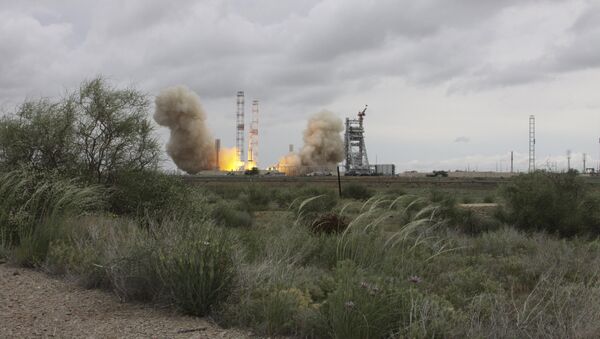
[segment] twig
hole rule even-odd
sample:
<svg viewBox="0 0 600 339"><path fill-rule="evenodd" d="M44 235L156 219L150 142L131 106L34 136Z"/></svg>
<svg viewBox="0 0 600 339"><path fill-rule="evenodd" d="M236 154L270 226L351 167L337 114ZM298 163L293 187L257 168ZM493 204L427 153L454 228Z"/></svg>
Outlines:
<svg viewBox="0 0 600 339"><path fill-rule="evenodd" d="M176 332L176 333L180 334L187 333L197 332L204 331L208 328L206 327L199 327L201 328L187 329L183 329Z"/></svg>

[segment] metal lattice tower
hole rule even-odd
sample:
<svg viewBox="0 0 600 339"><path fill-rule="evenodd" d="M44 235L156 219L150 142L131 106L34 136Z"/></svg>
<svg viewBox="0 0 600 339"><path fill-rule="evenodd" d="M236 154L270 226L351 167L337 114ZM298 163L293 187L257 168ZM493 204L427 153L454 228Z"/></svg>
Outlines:
<svg viewBox="0 0 600 339"><path fill-rule="evenodd" d="M248 163L249 167L258 167L258 121L259 111L258 107L259 101L257 100L253 100L252 105L252 117L250 129L249 133L248 154Z"/></svg>
<svg viewBox="0 0 600 339"><path fill-rule="evenodd" d="M535 170L535 142L536 144L535 135L535 116L530 114L529 119L529 166L528 171L530 172L534 172Z"/></svg>
<svg viewBox="0 0 600 339"><path fill-rule="evenodd" d="M345 167L346 175L352 175L369 174L371 173L369 165L364 137L364 129L363 122L367 106L363 110L358 113L358 119L354 119L346 118L345 145Z"/></svg>
<svg viewBox="0 0 600 339"><path fill-rule="evenodd" d="M244 101L244 91L237 91L237 101L236 124L236 152L237 158L240 163L244 163Z"/></svg>

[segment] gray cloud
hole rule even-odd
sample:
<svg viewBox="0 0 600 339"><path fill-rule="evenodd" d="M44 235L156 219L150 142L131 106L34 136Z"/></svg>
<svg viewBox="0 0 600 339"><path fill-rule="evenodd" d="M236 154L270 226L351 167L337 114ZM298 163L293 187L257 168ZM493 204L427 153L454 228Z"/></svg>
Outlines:
<svg viewBox="0 0 600 339"><path fill-rule="evenodd" d="M554 5L554 1L479 1L469 0L418 2L384 0L377 2L333 0L300 4L290 1L279 2L270 10L268 1L253 5L246 2L233 0L220 3L185 1L174 3L139 1L108 1L70 8L64 4L55 9L40 2L10 5L8 10L0 10L2 41L2 79L0 92L12 97L15 84L27 85L45 77L64 84L60 74L63 67L73 69L65 76L90 76L90 72L105 73L111 77L132 79L156 88L159 82L175 83L186 82L209 98L226 97L237 88L264 83L284 102L307 96L292 92L289 97L283 92L310 91L312 86L328 87L329 101L317 96L316 103L329 102L345 91L349 82L368 77L397 76L418 84L448 83L451 88L475 90L497 86L504 86L548 79L548 74L600 67L599 44L598 6L588 6L565 32L566 44L550 48L544 57L506 65L496 64L488 55L494 32L487 27L504 12L522 6ZM21 38L23 30L28 32L26 40Z"/></svg>
<svg viewBox="0 0 600 339"><path fill-rule="evenodd" d="M174 2L132 0L125 2L114 0L98 2L62 1L57 0L21 2L0 0L0 108L18 103L26 97L59 95L64 89L76 86L81 80L101 73L120 84L133 84L150 93L157 94L159 89L178 84L185 84L195 91L214 115L227 117L234 112L233 98L237 90L242 89L265 104L265 124L291 123L301 125L309 113L325 108L355 112L353 98L385 91L390 84L403 84L402 90L435 91L441 100L450 94L464 97L537 83L552 82L574 72L600 69L600 7L591 1L519 0L482 1L472 0L399 1L319 0L304 1L232 0L199 2L190 0ZM389 114L402 114L406 108L413 114L428 114L414 103L409 107L397 107L396 97L388 97ZM448 131L450 139L460 131ZM439 103L439 113L446 107ZM597 104L590 99L585 105Z"/></svg>

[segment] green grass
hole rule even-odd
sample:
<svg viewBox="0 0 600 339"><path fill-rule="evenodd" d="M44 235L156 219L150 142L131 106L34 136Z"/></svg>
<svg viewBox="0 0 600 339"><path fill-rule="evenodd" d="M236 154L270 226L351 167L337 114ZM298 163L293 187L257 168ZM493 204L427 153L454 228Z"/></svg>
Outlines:
<svg viewBox="0 0 600 339"><path fill-rule="evenodd" d="M34 266L43 261L49 248L51 242L62 236L62 225L67 217L74 216L80 216L89 211L97 210L103 204L101 187L95 186L81 186L73 180L60 179L47 174L21 170L0 174L0 194L2 198L0 202L0 243L5 250L14 249L13 259L20 264L27 266Z"/></svg>
<svg viewBox="0 0 600 339"><path fill-rule="evenodd" d="M1 255L17 263L38 267L53 274L69 276L87 287L110 289L123 300L136 300L174 306L184 313L211 317L223 326L245 327L260 335L319 338L578 337L591 337L600 332L600 241L588 234L566 238L497 221L493 211L474 211L457 207L463 196L440 190L419 191L383 189L370 196L339 199L332 188L238 186L234 190L209 188L192 193L165 178L171 196L193 199L164 211L160 218L145 218L142 224L133 200L126 211L108 213L96 208L111 200L94 188L82 187L73 182L50 177L1 177L0 188L10 199L2 202L0 213L3 244ZM123 185L133 189L119 192L121 198L139 193L147 194L152 204L160 198L135 185ZM502 204L495 192L475 193L469 201L480 202L490 197ZM176 214L187 205L194 213Z"/></svg>

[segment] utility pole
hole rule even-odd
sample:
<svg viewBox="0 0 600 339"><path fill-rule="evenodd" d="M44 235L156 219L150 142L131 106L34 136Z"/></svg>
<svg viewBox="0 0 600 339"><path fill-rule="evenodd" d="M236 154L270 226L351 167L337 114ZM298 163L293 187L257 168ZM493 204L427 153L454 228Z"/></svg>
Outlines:
<svg viewBox="0 0 600 339"><path fill-rule="evenodd" d="M571 150L567 150L567 169L569 172L571 168L570 166L571 154Z"/></svg>
<svg viewBox="0 0 600 339"><path fill-rule="evenodd" d="M513 168L514 162L513 150L512 152L511 150L510 157L510 173L513 173L514 167Z"/></svg>
<svg viewBox="0 0 600 339"><path fill-rule="evenodd" d="M582 173L585 173L586 171L586 160L587 154L585 153L583 153L583 169Z"/></svg>

